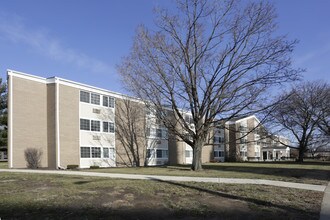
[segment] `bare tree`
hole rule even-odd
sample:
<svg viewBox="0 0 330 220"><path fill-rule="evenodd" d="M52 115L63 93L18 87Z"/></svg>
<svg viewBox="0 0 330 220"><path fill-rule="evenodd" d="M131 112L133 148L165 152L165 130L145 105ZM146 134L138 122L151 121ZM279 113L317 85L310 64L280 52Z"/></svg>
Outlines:
<svg viewBox="0 0 330 220"><path fill-rule="evenodd" d="M41 166L41 162L42 156L43 153L41 149L31 148L27 148L24 152L25 159L27 163L27 167L32 169L36 169L40 167Z"/></svg>
<svg viewBox="0 0 330 220"><path fill-rule="evenodd" d="M233 0L221 1L193 0L193 1L177 1L177 13L173 13L168 10L158 10L156 24L159 29L152 31L142 26L138 28L130 55L124 58L118 69L128 89L140 98L148 101L150 105L158 111L163 124L174 134L193 148L193 157L192 170L202 170L201 157L202 149L207 138L209 131L217 120L225 121L235 117L242 117L256 113L261 109L257 106L261 100L265 100L265 92L276 84L287 82L295 79L299 71L292 69L290 55L297 41L287 41L284 36L273 36L276 29L275 19L276 15L273 5L262 2L241 2ZM194 129L183 119L186 112L192 115ZM173 113L173 117L167 117L166 113L170 109Z"/></svg>
<svg viewBox="0 0 330 220"><path fill-rule="evenodd" d="M298 161L303 162L304 153L311 147L317 145L322 145L323 135L319 128L320 123L324 120L324 110L329 107L329 84L318 82L304 82L306 83L296 84L289 92L285 92L277 99L281 100L272 111L270 115L273 124L279 128L278 131L290 132L293 136L293 140L290 147L297 147L299 151L299 156Z"/></svg>
<svg viewBox="0 0 330 220"><path fill-rule="evenodd" d="M121 159L126 166L143 166L146 159L147 144L146 123L145 110L144 103L132 101L128 99L125 99L116 101L116 115L115 119L116 125L116 138L118 138L123 147L124 152L117 152L117 154Z"/></svg>

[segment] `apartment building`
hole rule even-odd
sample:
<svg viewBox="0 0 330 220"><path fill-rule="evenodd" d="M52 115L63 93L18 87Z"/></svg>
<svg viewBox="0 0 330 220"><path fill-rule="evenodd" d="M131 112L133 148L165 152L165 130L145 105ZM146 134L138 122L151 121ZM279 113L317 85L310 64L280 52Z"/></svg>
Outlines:
<svg viewBox="0 0 330 220"><path fill-rule="evenodd" d="M71 164L84 168L92 166L111 167L118 166L133 165L130 156L139 156L140 165L185 164L192 164L193 149L178 137L170 133L159 119L157 111L153 111L146 107L144 102L132 97L57 77L44 78L8 69L8 159L10 168L22 168L26 167L24 152L27 148L34 148L39 149L43 152L41 166L51 168L66 167ZM202 152L202 162L219 161L219 162L242 159L247 160L261 160L265 151L261 150L258 132L248 132L260 123L254 115L246 118L236 119L214 127ZM128 120L124 115L128 115L127 100L136 111L131 113L137 118L134 124L135 136L131 137L131 130L127 134L120 132L119 123ZM194 125L190 113L186 113L183 118L193 130ZM129 141L134 138L134 144L140 148L131 152L127 149L131 147ZM269 159L271 154L265 154Z"/></svg>

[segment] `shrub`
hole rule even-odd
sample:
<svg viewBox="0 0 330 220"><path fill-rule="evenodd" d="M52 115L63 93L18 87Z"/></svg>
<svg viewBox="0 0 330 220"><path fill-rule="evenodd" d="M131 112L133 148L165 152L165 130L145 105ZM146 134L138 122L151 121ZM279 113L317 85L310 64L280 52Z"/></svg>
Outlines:
<svg viewBox="0 0 330 220"><path fill-rule="evenodd" d="M36 169L40 167L41 165L41 161L42 155L43 153L41 149L31 148L27 148L24 152L25 159L27 163L27 167L31 169Z"/></svg>
<svg viewBox="0 0 330 220"><path fill-rule="evenodd" d="M96 169L101 168L99 166L95 165L91 166L90 165L90 169Z"/></svg>
<svg viewBox="0 0 330 220"><path fill-rule="evenodd" d="M76 169L80 166L73 164L69 165L67 165L67 169Z"/></svg>

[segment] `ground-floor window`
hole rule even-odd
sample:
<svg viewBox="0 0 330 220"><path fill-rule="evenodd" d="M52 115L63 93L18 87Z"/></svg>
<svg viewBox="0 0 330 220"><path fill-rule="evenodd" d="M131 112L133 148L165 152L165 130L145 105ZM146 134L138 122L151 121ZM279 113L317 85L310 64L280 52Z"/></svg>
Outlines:
<svg viewBox="0 0 330 220"><path fill-rule="evenodd" d="M81 158L90 158L90 147L81 147L80 152L81 150Z"/></svg>
<svg viewBox="0 0 330 220"><path fill-rule="evenodd" d="M110 158L114 157L114 154L115 152L113 148L103 147L104 148L98 147L88 147L82 146L84 147L80 147L80 157L83 158Z"/></svg>
<svg viewBox="0 0 330 220"><path fill-rule="evenodd" d="M188 150L186 150L185 153L185 157L188 158L192 157L193 152Z"/></svg>
<svg viewBox="0 0 330 220"><path fill-rule="evenodd" d="M245 151L240 151L240 156L242 157L246 157L247 156L247 152Z"/></svg>
<svg viewBox="0 0 330 220"><path fill-rule="evenodd" d="M216 150L214 152L214 157L224 157L224 151Z"/></svg>
<svg viewBox="0 0 330 220"><path fill-rule="evenodd" d="M164 150L158 149L157 148L156 153L157 158L168 158L168 150Z"/></svg>

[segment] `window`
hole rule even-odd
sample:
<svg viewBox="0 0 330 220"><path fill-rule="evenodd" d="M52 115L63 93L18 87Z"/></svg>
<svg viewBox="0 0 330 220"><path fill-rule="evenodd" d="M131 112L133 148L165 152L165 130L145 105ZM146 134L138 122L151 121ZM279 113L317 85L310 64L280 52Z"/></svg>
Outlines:
<svg viewBox="0 0 330 220"><path fill-rule="evenodd" d="M115 99L113 97L109 97L109 107L114 108L115 103Z"/></svg>
<svg viewBox="0 0 330 220"><path fill-rule="evenodd" d="M185 157L188 158L192 157L192 151L186 150L185 153Z"/></svg>
<svg viewBox="0 0 330 220"><path fill-rule="evenodd" d="M90 120L86 119L80 119L80 130L88 130L89 132L90 128Z"/></svg>
<svg viewBox="0 0 330 220"><path fill-rule="evenodd" d="M162 137L162 130L160 129L156 129L156 136L160 138Z"/></svg>
<svg viewBox="0 0 330 220"><path fill-rule="evenodd" d="M109 148L103 148L103 158L109 158Z"/></svg>
<svg viewBox="0 0 330 220"><path fill-rule="evenodd" d="M100 95L93 93L91 95L91 103L93 104L100 105Z"/></svg>
<svg viewBox="0 0 330 220"><path fill-rule="evenodd" d="M101 158L101 148L99 147L91 147L91 152L92 158Z"/></svg>
<svg viewBox="0 0 330 220"><path fill-rule="evenodd" d="M260 157L260 152L255 152L255 157Z"/></svg>
<svg viewBox="0 0 330 220"><path fill-rule="evenodd" d="M159 158L168 158L168 150L161 150L157 149L156 152L156 157Z"/></svg>
<svg viewBox="0 0 330 220"><path fill-rule="evenodd" d="M114 123L112 122L103 122L103 132L107 132L114 133L115 129L114 128Z"/></svg>
<svg viewBox="0 0 330 220"><path fill-rule="evenodd" d="M242 157L246 157L246 153L248 152L245 151L240 151L240 156Z"/></svg>
<svg viewBox="0 0 330 220"><path fill-rule="evenodd" d="M218 143L219 141L219 137L214 137L213 140L214 143Z"/></svg>
<svg viewBox="0 0 330 220"><path fill-rule="evenodd" d="M103 106L108 107L109 105L109 97L107 96L103 96Z"/></svg>
<svg viewBox="0 0 330 220"><path fill-rule="evenodd" d="M103 106L108 107L114 108L114 103L115 101L113 97L103 96Z"/></svg>
<svg viewBox="0 0 330 220"><path fill-rule="evenodd" d="M114 133L115 132L114 123L110 122L109 123L109 131L110 133Z"/></svg>
<svg viewBox="0 0 330 220"><path fill-rule="evenodd" d="M91 120L91 131L98 131L99 133L100 129L100 121L97 121Z"/></svg>
<svg viewBox="0 0 330 220"><path fill-rule="evenodd" d="M83 102L89 103L90 101L90 93L89 92L81 91L80 92L80 101Z"/></svg>
<svg viewBox="0 0 330 220"><path fill-rule="evenodd" d="M103 122L103 132L109 132L109 129L108 122Z"/></svg>
<svg viewBox="0 0 330 220"><path fill-rule="evenodd" d="M81 154L81 158L90 158L90 147L81 147L80 150Z"/></svg>
<svg viewBox="0 0 330 220"><path fill-rule="evenodd" d="M224 157L224 151L220 151L216 150L218 151L214 151L214 157Z"/></svg>

